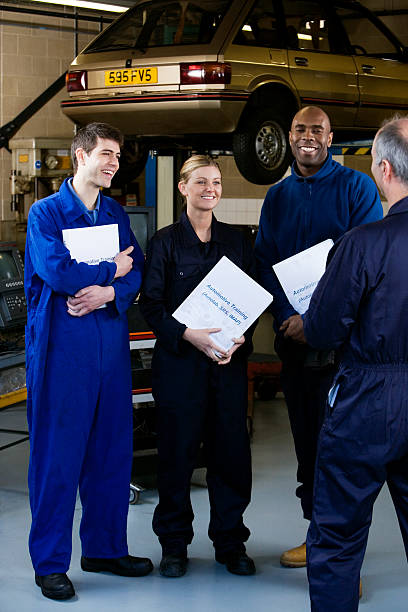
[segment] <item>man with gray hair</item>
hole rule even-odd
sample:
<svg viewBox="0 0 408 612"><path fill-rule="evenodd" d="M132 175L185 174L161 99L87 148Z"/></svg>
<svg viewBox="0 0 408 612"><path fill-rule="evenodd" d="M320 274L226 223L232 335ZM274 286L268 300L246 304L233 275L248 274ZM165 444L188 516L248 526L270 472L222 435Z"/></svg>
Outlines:
<svg viewBox="0 0 408 612"><path fill-rule="evenodd" d="M309 309L304 317L304 332L307 342L315 348L340 350L341 361L328 398L326 418L321 432L316 468L313 514L307 538L308 572L312 612L355 612L358 608L360 571L366 547L374 503L384 483L388 484L397 514L406 552L408 557L408 333L408 287L406 265L408 255L408 117L397 117L386 123L377 133L372 150L372 172L391 209L383 220L352 229L331 249L327 269L313 294Z"/></svg>

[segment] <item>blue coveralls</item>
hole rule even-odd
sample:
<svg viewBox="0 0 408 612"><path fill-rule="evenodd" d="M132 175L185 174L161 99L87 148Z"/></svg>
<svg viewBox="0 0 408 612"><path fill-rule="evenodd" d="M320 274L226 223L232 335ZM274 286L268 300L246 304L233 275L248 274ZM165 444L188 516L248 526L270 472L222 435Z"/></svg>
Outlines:
<svg viewBox="0 0 408 612"><path fill-rule="evenodd" d="M282 362L281 380L288 410L298 463L297 479L300 484L296 492L301 501L304 517L310 520L312 513L313 485L318 436L323 419L326 399L336 369L335 364L320 368L307 367L305 363L311 348L284 338L278 331L283 321L297 313L290 304L272 268L276 263L329 238L336 240L347 231L356 226L381 219L383 212L377 189L373 181L366 175L341 165L333 160L329 151L327 160L317 173L309 177L298 175L296 163L293 164L291 175L268 190L262 209L255 249L258 271L258 280L274 297L270 309L274 317L276 335L275 348Z"/></svg>
<svg viewBox="0 0 408 612"><path fill-rule="evenodd" d="M112 281L117 267L112 261L93 266L73 261L62 241L62 229L92 226L89 215L77 204L65 180L58 193L37 202L31 207L28 220L25 267L25 285L28 309L26 333L27 405L30 440L29 486L32 521L29 544L34 569L37 574L66 573L70 563L72 540L72 525L78 484L82 503L82 517L80 531L83 555L89 557L120 557L128 554L126 528L132 456L132 415L130 358L126 310L133 301L140 286L143 264L143 255L130 229L128 217L117 202L101 194L97 225L118 223L120 250L133 246L133 268L125 277ZM115 301L80 318L67 314L66 299L82 288L91 285L107 286L112 283L115 290Z"/></svg>
<svg viewBox="0 0 408 612"><path fill-rule="evenodd" d="M195 467L201 441L204 446L211 511L209 533L217 552L245 551L244 543L251 533L242 520L251 495L251 463L249 437L246 424L247 402L247 358L252 349L252 328L245 333L246 341L233 355L230 364L220 366L188 342L182 339L186 326L177 321L171 315L224 254L252 277L255 266L251 246L241 233L213 218L210 242L201 243L184 211L179 222L157 232L149 245L140 302L142 312L157 336L152 365L153 373L153 394L156 402L157 416L159 464L158 473L159 502L153 518L153 526L165 554L185 554L193 536L192 522L194 517L190 500L190 480Z"/></svg>
<svg viewBox="0 0 408 612"><path fill-rule="evenodd" d="M408 251L408 196L393 205L385 219L350 231L330 252L328 267L313 295L309 309L304 318L304 329L308 343L318 348L335 348L341 350L341 360L328 401L327 414L320 436L316 471L313 515L307 538L308 572L312 612L355 612L358 608L359 574L365 552L374 503L383 485L387 481L397 514L407 555L408 549L408 281L407 271Z"/></svg>

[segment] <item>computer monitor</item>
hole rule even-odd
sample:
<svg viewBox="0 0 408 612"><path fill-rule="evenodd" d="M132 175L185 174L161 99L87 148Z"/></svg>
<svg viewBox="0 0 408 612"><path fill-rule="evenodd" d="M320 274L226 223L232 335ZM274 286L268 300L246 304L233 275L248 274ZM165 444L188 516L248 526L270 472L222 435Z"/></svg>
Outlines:
<svg viewBox="0 0 408 612"><path fill-rule="evenodd" d="M0 290L23 286L24 274L24 267L20 253L16 247L9 243L0 243Z"/></svg>
<svg viewBox="0 0 408 612"><path fill-rule="evenodd" d="M136 238L139 245L144 253L146 252L148 242L154 234L156 225L156 211L155 207L125 206L124 209L129 216L131 228Z"/></svg>
<svg viewBox="0 0 408 612"><path fill-rule="evenodd" d="M5 327L24 324L26 316L26 302L24 292L24 268L22 259L19 251L13 244L7 243L0 243L0 327Z"/></svg>

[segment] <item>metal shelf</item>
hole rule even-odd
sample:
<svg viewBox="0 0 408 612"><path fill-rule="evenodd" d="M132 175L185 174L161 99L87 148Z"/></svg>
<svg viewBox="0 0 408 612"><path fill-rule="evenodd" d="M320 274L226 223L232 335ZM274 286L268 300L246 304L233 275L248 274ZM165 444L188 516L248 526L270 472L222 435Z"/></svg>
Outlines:
<svg viewBox="0 0 408 612"><path fill-rule="evenodd" d="M25 351L19 351L19 352L1 355L0 356L0 370L9 368L18 365L25 365Z"/></svg>

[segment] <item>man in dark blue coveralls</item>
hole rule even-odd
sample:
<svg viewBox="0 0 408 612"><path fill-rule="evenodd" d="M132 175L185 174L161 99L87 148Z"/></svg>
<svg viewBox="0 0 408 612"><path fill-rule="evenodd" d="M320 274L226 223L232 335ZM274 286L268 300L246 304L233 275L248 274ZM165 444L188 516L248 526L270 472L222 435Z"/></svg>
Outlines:
<svg viewBox="0 0 408 612"><path fill-rule="evenodd" d="M32 520L29 543L36 581L44 596L54 599L68 599L76 593L66 573L70 564L72 541L72 526L78 485L82 504L80 534L82 545L81 567L85 571L106 571L125 576L142 576L152 570L150 559L128 556L126 532L132 457L132 415L130 358L126 312L139 290L144 258L131 230L128 217L119 204L101 193L100 188L109 188L113 177L119 166L120 147L124 139L118 130L106 124L93 123L80 130L71 144L75 178L65 180L58 193L37 202L31 207L28 220L25 269L25 285L28 309L26 334L27 404L30 439L29 485ZM62 239L62 229L118 224L120 252L113 260L91 265L73 260Z"/></svg>
<svg viewBox="0 0 408 612"><path fill-rule="evenodd" d="M408 117L390 121L377 133L372 150L372 172L390 207L388 214L383 220L350 230L330 251L327 269L314 293L308 310L304 317L304 333L309 344L320 349L340 349L340 365L329 394L326 417L319 442L312 520L307 537L308 571L312 612L355 612L358 608L359 575L366 547L374 503L383 485L387 482L397 514L407 556L408 550L408 305Z"/></svg>
<svg viewBox="0 0 408 612"><path fill-rule="evenodd" d="M302 342L302 319L289 302L272 268L274 264L329 238L335 240L353 227L382 218L383 212L376 185L367 175L343 166L333 160L329 151L333 136L328 116L319 107L305 107L294 116L289 136L292 152L295 158L291 175L268 190L262 210L255 248L259 282L275 297L271 306L276 333L275 348L282 362L282 385L286 400L298 463L297 479L300 484L296 492L301 501L304 517L310 521L312 513L314 470L318 436L323 419L326 399L336 367L333 361L333 354L318 353ZM305 543L283 553L280 564L289 567L302 567L306 565L306 547Z"/></svg>

